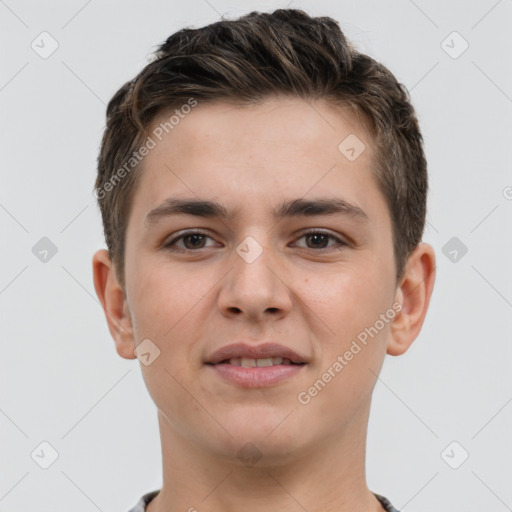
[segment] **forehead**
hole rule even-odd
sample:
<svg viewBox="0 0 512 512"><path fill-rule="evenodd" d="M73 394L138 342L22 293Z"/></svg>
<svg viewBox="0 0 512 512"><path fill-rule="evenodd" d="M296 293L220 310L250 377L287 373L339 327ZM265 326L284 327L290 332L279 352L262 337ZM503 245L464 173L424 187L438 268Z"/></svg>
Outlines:
<svg viewBox="0 0 512 512"><path fill-rule="evenodd" d="M198 102L194 108L162 113L151 123L150 132L155 144L142 163L140 179L132 211L139 217L145 215L169 197L179 195L223 203L232 211L257 211L259 206L271 212L286 199L340 196L364 210L384 204L374 180L372 169L374 158L373 142L365 130L346 110L336 109L322 101L312 102L290 97L273 97L259 104L241 107L222 102Z"/></svg>
<svg viewBox="0 0 512 512"><path fill-rule="evenodd" d="M245 106L237 106L218 101L198 102L194 109L183 110L178 108L171 112L165 112L156 117L149 130L155 134L161 151L152 152L152 157L160 156L166 150L166 146L172 145L174 151L187 154L188 159L207 159L212 154L217 158L229 162L230 156L235 158L242 152L258 160L274 159L287 153L307 152L312 153L310 158L320 161L325 160L320 153L327 151L326 158L330 156L340 157L339 143L350 135L356 135L365 146L366 160L370 159L373 150L371 138L365 129L346 108L322 101L307 101L296 97L284 96L274 96L256 104ZM266 146L269 151L261 152L262 145Z"/></svg>

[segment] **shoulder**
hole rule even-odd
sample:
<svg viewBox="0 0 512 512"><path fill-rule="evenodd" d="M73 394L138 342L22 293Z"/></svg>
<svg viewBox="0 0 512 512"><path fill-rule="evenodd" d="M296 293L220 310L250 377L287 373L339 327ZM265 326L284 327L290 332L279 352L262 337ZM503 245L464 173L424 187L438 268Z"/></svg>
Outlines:
<svg viewBox="0 0 512 512"><path fill-rule="evenodd" d="M145 512L146 508L149 503L160 491L161 490L155 490L150 492L143 495L134 507L129 510L128 512Z"/></svg>
<svg viewBox="0 0 512 512"><path fill-rule="evenodd" d="M380 502L383 506L385 508L386 512L399 512L391 503L387 498L378 494L374 493L375 496Z"/></svg>

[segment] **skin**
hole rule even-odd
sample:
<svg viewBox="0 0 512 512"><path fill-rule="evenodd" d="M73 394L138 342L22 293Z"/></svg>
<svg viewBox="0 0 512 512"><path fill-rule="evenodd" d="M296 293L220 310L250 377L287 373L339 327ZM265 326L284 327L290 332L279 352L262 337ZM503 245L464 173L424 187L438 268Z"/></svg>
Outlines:
<svg viewBox="0 0 512 512"><path fill-rule="evenodd" d="M163 491L147 506L150 512L170 512L187 510L260 512L268 510L321 512L376 511L384 510L365 484L365 443L372 392L386 354L402 355L421 331L435 281L435 256L432 246L422 243L410 255L403 278L396 282L390 213L371 172L375 157L370 136L349 114L320 101L276 97L252 107L234 107L222 102L199 104L144 158L141 178L128 219L125 260L126 278L124 294L106 250L99 250L93 257L94 284L120 357L132 360L136 346L148 338L160 349L160 354L149 366L141 365L146 386L157 407L163 454ZM220 378L204 361L216 349L242 339L257 344L267 339L292 348L308 357L308 364L292 377L267 388L243 388ZM340 197L365 211L368 222L342 214L274 220L271 211L284 200ZM397 302L402 308L322 390L305 405L298 402L298 393L308 389L351 345L358 335L376 321ZM232 219L206 218L184 215L162 218L156 223L145 223L145 216L170 196L216 201L238 212ZM349 161L337 147L350 134L356 134L367 147L355 161ZM208 236L175 242L185 253L163 248L173 234L186 229L202 229ZM235 249L248 235L254 238L264 251L250 264ZM236 454L250 442L262 457L250 468ZM299 230L327 230L334 238L311 239Z"/></svg>

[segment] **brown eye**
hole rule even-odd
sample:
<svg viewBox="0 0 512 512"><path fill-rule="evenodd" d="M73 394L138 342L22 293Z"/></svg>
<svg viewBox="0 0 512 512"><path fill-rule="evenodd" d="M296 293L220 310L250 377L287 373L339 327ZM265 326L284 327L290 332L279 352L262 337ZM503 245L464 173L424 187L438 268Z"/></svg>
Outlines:
<svg viewBox="0 0 512 512"><path fill-rule="evenodd" d="M206 239L211 239L211 237L204 233L200 231L188 231L190 232L183 233L173 238L163 246L167 250L179 252L193 251L207 247L205 244ZM178 244L183 241L182 245Z"/></svg>
<svg viewBox="0 0 512 512"><path fill-rule="evenodd" d="M306 235L306 240L312 244L314 249L315 248L325 248L329 241L329 236L323 233L314 233Z"/></svg>
<svg viewBox="0 0 512 512"><path fill-rule="evenodd" d="M189 235L186 235L182 237L184 244L187 249L194 249L201 248L204 246L205 236L201 234L193 234ZM187 240L190 241L190 246L187 246Z"/></svg>
<svg viewBox="0 0 512 512"><path fill-rule="evenodd" d="M315 250L332 248L334 250L341 249L349 244L344 242L344 241L328 232L320 231L310 231L303 234L298 240L304 238L306 241L306 248ZM336 247L336 244L330 246L326 245L329 243L329 239L333 240L337 243L338 247Z"/></svg>

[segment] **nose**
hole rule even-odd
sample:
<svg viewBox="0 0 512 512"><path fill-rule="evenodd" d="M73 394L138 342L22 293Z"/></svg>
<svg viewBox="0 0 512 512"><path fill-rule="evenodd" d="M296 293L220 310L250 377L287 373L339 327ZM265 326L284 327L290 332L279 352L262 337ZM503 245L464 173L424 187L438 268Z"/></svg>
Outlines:
<svg viewBox="0 0 512 512"><path fill-rule="evenodd" d="M290 288L290 279L282 260L279 255L273 253L272 249L257 242L256 238L248 237L237 247L232 259L233 266L224 279L218 298L218 307L222 315L232 318L237 317L248 319L255 322L270 319L281 319L290 311L292 304L292 292Z"/></svg>

